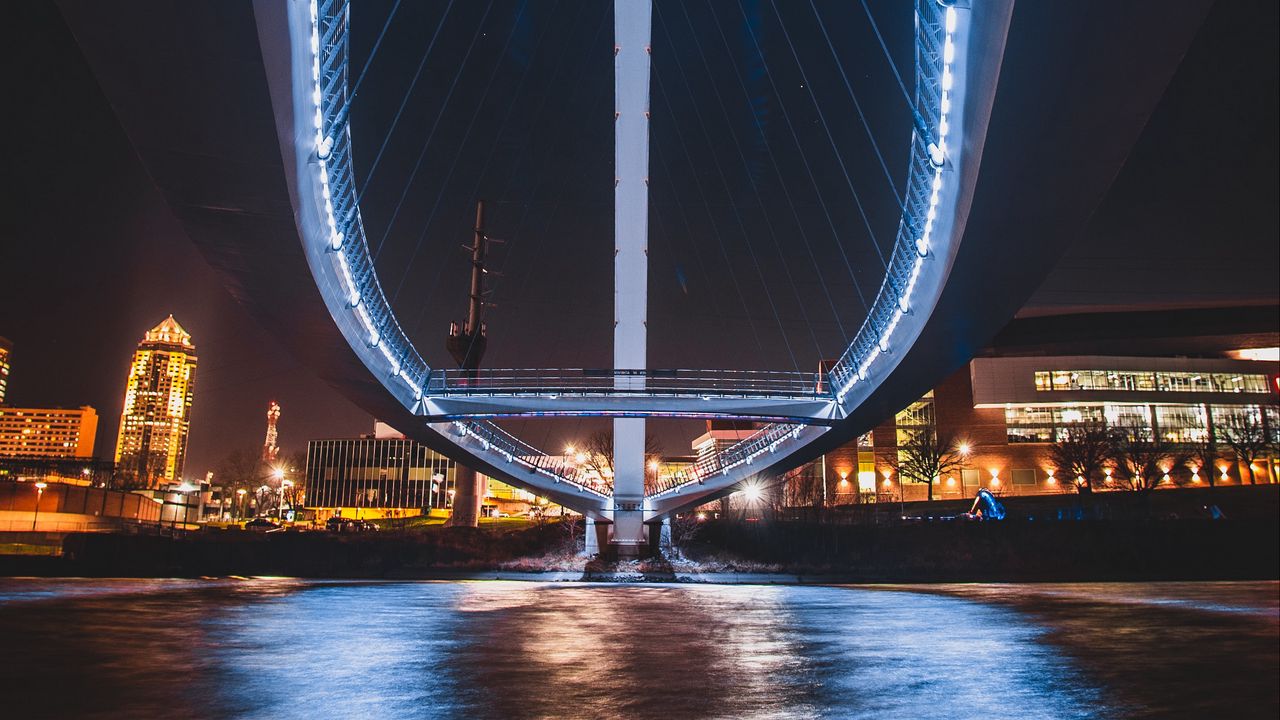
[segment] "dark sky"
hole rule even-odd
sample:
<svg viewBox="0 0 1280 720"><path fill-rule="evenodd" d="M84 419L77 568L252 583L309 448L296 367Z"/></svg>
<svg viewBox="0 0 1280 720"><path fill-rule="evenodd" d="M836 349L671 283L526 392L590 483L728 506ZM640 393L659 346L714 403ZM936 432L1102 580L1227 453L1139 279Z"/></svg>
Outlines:
<svg viewBox="0 0 1280 720"><path fill-rule="evenodd" d="M891 188L901 186L908 140L905 102L859 3L817 2L837 63L808 3L681 2L658 1L655 22L650 290L650 366L811 369L819 358L834 355L861 320L860 292L870 302L882 274L875 243L887 253L898 218ZM360 87L353 114L357 173L368 176L431 37L437 37L361 203L386 293L430 364L446 365L443 332L464 311L466 259L457 247L468 240L475 198L488 201L490 234L508 241L495 249L488 366L607 366L610 358L612 193L611 4L573 0L457 1L403 2ZM12 68L5 136L11 140L0 230L0 333L16 342L10 403L95 406L102 417L96 452L111 455L127 362L140 335L171 311L192 334L201 355L187 473L202 474L230 449L260 445L267 401L282 403L281 445L299 450L307 439L366 432L370 419L301 369L231 299L185 237L145 174L53 4L33 1L11 8L5 67ZM1217 4L1087 236L1081 238L1027 309L1275 301L1277 294L1276 6L1262 1ZM872 11L906 83L911 84L909 2L872 2ZM362 68L392 2L359 2L353 14L353 67ZM861 103L884 161L883 169L845 85L846 79ZM548 430L520 424L539 443Z"/></svg>

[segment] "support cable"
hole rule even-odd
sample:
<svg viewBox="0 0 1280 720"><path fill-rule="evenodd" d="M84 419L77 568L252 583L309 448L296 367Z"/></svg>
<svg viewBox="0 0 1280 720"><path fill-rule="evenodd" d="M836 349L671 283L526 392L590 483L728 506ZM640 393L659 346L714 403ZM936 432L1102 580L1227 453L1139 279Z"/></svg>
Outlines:
<svg viewBox="0 0 1280 720"><path fill-rule="evenodd" d="M742 243L747 249L761 283L763 292L771 310L794 369L798 371L799 366L795 356L772 294L764 277L760 264L750 241L741 214L732 199L732 189L718 157L712 150L710 153L721 181L729 198L729 206L732 210L742 238ZM679 69L683 84L688 94L704 138L709 149L713 145L712 138L702 114L697 105L696 99L684 68L673 53L674 65ZM674 47L670 32L660 11L653 14L658 18L670 45Z"/></svg>
<svg viewBox="0 0 1280 720"><path fill-rule="evenodd" d="M394 225L425 158L441 120L446 113L448 106L462 73L479 37L493 5L493 0L490 0L467 49L455 72L453 80L421 148L409 177L405 184L395 208L372 255L374 262L378 260L382 249Z"/></svg>
<svg viewBox="0 0 1280 720"><path fill-rule="evenodd" d="M384 23L355 83L351 88L348 96L353 97L357 94L361 84L373 61L376 56L387 31L395 16L401 4L401 0L396 0Z"/></svg>
<svg viewBox="0 0 1280 720"><path fill-rule="evenodd" d="M762 122L757 114L752 111L751 116L757 132L762 139L765 151L783 194L803 244L808 251L814 270L845 344L847 346L847 336L829 290L812 251L810 242L787 184L783 177ZM768 220L768 215L762 195L743 154L741 146L735 144L758 203L768 222L770 234L799 305L819 357L822 358L822 348L814 331L806 308L806 304L799 291L789 265L784 258L773 223ZM732 58L732 49L725 35L713 3L708 0L707 4L712 20L727 55ZM736 68L733 74L744 97L749 105L751 96L740 73ZM705 68L711 73L699 40L697 46ZM727 120L729 115L717 89L716 94Z"/></svg>
<svg viewBox="0 0 1280 720"><path fill-rule="evenodd" d="M915 103L904 82L896 63L895 63L873 15L870 10L866 0L860 0L862 8L877 39L887 62L894 76L906 103L915 116Z"/></svg>
<svg viewBox="0 0 1280 720"><path fill-rule="evenodd" d="M730 278L743 309L744 314L758 350L764 352L764 347L741 285L733 268L725 243L718 226L710 216L710 201L696 170L692 174L699 194L708 212L712 235L716 238L720 253L725 265L725 269ZM665 87L655 73L652 86L658 89L658 94L666 108L666 117L674 118L674 108L665 91ZM687 165L692 170L694 166L686 141L678 123L673 123L681 149Z"/></svg>
<svg viewBox="0 0 1280 720"><path fill-rule="evenodd" d="M775 3L771 2L771 6L775 15L812 103L817 111L819 119L837 162L840 167L854 201L883 269L887 269L888 265L865 210L859 195L853 185L850 174L832 134L829 125L813 91L812 85L805 74L795 46Z"/></svg>
<svg viewBox="0 0 1280 720"><path fill-rule="evenodd" d="M751 28L750 22L739 4L739 10L743 17L745 26L752 40L753 45L761 59L765 74L774 96L779 98L779 108L800 157L804 164L810 184L813 188L835 243L864 311L869 311L869 306L864 295L843 245L831 214L806 153L782 97L775 82L766 57L755 30Z"/></svg>
<svg viewBox="0 0 1280 720"><path fill-rule="evenodd" d="M429 56L453 6L455 0L450 1L439 21L428 45L419 62L413 78L402 99L391 125L385 135L373 162L358 190L356 197L357 202L363 197L373 177L391 138L397 127L403 112L420 78Z"/></svg>
<svg viewBox="0 0 1280 720"><path fill-rule="evenodd" d="M484 107L496 77L502 66L501 61L495 62L482 95L468 123L462 140L458 144L453 159L441 182L436 198L424 226L429 228L438 210L445 191L463 153L481 111ZM393 301L397 298L409 276L411 268L420 252L426 232L422 232L409 259L404 265L404 269L393 295ZM528 5L528 0L524 0L521 5L503 48L502 55L505 55ZM496 147L496 144L490 144L490 155ZM472 342L480 335L475 332ZM411 175L410 184L414 181ZM390 225L386 230L389 234Z"/></svg>
<svg viewBox="0 0 1280 720"><path fill-rule="evenodd" d="M826 28L813 0L810 0L810 6L813 11L819 27L840 73L847 91L853 103L870 144L876 155L894 198L904 213L906 208L905 203L887 166L885 159L864 112L861 103L856 96L842 62L836 51Z"/></svg>

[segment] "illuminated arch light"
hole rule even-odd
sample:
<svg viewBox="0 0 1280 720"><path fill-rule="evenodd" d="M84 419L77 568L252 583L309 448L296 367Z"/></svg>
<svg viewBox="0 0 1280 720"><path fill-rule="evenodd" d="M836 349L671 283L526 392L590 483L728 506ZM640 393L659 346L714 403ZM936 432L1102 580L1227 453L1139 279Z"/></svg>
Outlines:
<svg viewBox="0 0 1280 720"><path fill-rule="evenodd" d="M944 186L943 169L946 165L947 151L946 139L951 129L952 92L955 80L952 70L956 53L954 33L958 24L958 14L955 7L948 6L945 11L944 22L945 33L940 84L939 117L936 140L927 143L926 152L935 171L931 182L931 192L924 230L915 243L917 255L913 263L906 289L896 300L902 312L907 310L924 260L929 255L931 234L940 202L940 192ZM871 365L880 354L888 352L890 338L902 315L896 313L878 340L875 347L836 393L837 400L841 402L856 383L866 378Z"/></svg>

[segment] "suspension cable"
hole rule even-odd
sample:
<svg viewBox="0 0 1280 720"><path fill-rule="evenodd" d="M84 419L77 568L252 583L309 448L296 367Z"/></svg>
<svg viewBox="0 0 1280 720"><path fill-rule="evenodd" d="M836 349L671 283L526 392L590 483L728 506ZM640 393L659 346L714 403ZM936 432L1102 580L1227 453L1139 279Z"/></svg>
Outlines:
<svg viewBox="0 0 1280 720"><path fill-rule="evenodd" d="M779 98L779 107L789 132L806 169L806 173L822 210L833 239L864 310L869 310L869 306L842 243L831 214L806 153L777 86L757 34L751 27L745 13L739 4L739 10L743 15L744 23L765 69L765 75L775 96Z"/></svg>
<svg viewBox="0 0 1280 720"><path fill-rule="evenodd" d="M743 239L743 244L747 249L761 283L764 294L775 320L794 369L800 369L772 294L765 279L759 262L748 236L744 222L736 205L730 200L729 205L732 210ZM683 66L675 59L673 63L679 70L685 88L691 99L691 103L700 128L708 146L712 145L710 133L700 110ZM721 181L727 194L732 196L732 191L722 165L715 151L710 153ZM667 36L669 44L674 45L670 32L660 12L654 12Z"/></svg>
<svg viewBox="0 0 1280 720"><path fill-rule="evenodd" d="M712 88L723 117L748 181L764 219L782 268L787 278L817 353L821 358L822 350L808 315L807 305L799 291L790 267L781 248L775 226L768 212L758 185L731 123L728 110L707 60L704 48L694 27L686 5L681 4L681 8L692 35L702 65L707 75L713 79ZM771 160L772 154L758 117L753 111L752 117ZM798 215L792 205L792 215L798 219ZM734 74L741 85L741 79L735 69ZM713 23L720 29L713 13ZM746 93L749 102L751 97ZM742 86L745 94L745 85ZM789 193L787 197L790 203Z"/></svg>
<svg viewBox="0 0 1280 720"><path fill-rule="evenodd" d="M446 113L450 101L469 58L480 36L485 23L492 9L494 0L490 0L463 58L459 63L453 79L429 132L425 138L409 177L401 193L394 210L373 253L373 260L376 262L413 184L420 169L442 118Z"/></svg>
<svg viewBox="0 0 1280 720"><path fill-rule="evenodd" d="M869 142L876 155L894 198L902 210L905 211L905 203L887 166L885 159L864 112L861 103L853 89L842 62L836 51L825 26L813 0L809 0L810 6L813 11L819 27L840 73L847 91L854 105Z"/></svg>
<svg viewBox="0 0 1280 720"><path fill-rule="evenodd" d="M887 270L887 263L859 195L854 187L847 167L831 132L827 121L810 83L805 73L794 44L775 3L770 3L778 22L809 96L816 110L825 134L832 148L833 154L840 167L859 213L883 268Z"/></svg>
<svg viewBox="0 0 1280 720"><path fill-rule="evenodd" d="M429 56L453 6L455 0L450 0L439 21L428 45L419 62L412 80L403 97L391 124L367 173L356 194L357 201L364 196L393 134L397 127L403 112L420 78Z"/></svg>
<svg viewBox="0 0 1280 720"><path fill-rule="evenodd" d="M401 0L396 0L384 23L356 81L349 92L349 97L354 97L357 93L377 53L389 27L401 4Z"/></svg>
<svg viewBox="0 0 1280 720"><path fill-rule="evenodd" d="M894 76L908 107L915 111L915 103L903 80L896 63L894 61L866 0L860 0L862 8L877 39L887 62Z"/></svg>
<svg viewBox="0 0 1280 720"><path fill-rule="evenodd" d="M801 239L845 345L848 343L848 336L823 273L814 253L810 239L798 212L788 184L784 178L771 145L766 139L764 144L765 150L799 233ZM732 55L732 49L725 34L713 2L708 0L707 5L726 52ZM735 72L735 77L744 96L749 102L751 95L740 73ZM758 116L751 114L757 130L764 139L765 130ZM785 103L774 89L780 106ZM764 66L764 54L760 53L761 62Z"/></svg>

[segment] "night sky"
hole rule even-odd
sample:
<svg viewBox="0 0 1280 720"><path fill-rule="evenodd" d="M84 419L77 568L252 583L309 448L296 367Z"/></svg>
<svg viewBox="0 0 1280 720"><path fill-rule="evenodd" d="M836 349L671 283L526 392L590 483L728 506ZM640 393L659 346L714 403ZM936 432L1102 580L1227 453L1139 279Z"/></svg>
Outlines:
<svg viewBox="0 0 1280 720"><path fill-rule="evenodd" d="M649 343L651 367L815 368L818 359L836 355L877 289L898 218L893 195L905 171L909 124L905 101L859 3L816 2L831 46L807 3L658 1L654 31ZM611 3L546 0L473 2L403 2L366 73L352 111L357 172L370 178L361 206L386 293L429 364L445 366L444 332L465 310L467 259L458 246L468 241L476 197L488 201L495 268L487 367L600 367L609 365L611 332L612 134ZM291 452L310 439L367 433L371 419L308 374L235 304L186 238L139 163L53 4L33 1L12 8L5 66L10 69L7 178L0 232L0 333L15 342L10 404L94 406L101 416L96 453L111 455L129 355L144 331L172 312L193 336L200 356L187 474L199 475L232 449L260 446L268 400L282 403L281 446ZM1221 2L1215 7L1089 231L1072 248L1023 313L1079 308L1277 302L1277 8L1261 2ZM873 1L870 6L891 56L910 86L910 3ZM393 3L359 2L353 12L353 68L362 69ZM394 120L432 36L436 39L417 84ZM860 102L877 145L869 144L845 80Z"/></svg>

